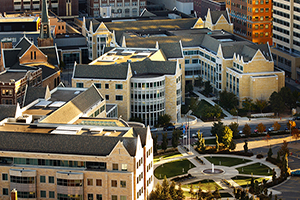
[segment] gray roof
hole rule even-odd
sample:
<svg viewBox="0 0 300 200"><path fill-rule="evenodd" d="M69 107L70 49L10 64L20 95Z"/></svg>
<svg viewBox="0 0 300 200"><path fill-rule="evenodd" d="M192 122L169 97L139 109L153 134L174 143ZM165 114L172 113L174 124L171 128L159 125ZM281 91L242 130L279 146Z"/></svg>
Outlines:
<svg viewBox="0 0 300 200"><path fill-rule="evenodd" d="M148 11L148 10L145 9L141 14L140 16L143 17L154 17L158 15L153 14L153 13Z"/></svg>
<svg viewBox="0 0 300 200"><path fill-rule="evenodd" d="M141 128L135 127L134 129L134 133L137 135L139 135L141 139L141 143L143 147L146 145L147 132L147 128Z"/></svg>
<svg viewBox="0 0 300 200"><path fill-rule="evenodd" d="M56 49L54 46L48 46L46 47L39 47L40 50L46 55L47 55L47 59L48 63L49 63L54 66L58 66L59 62L58 64L58 59Z"/></svg>
<svg viewBox="0 0 300 200"><path fill-rule="evenodd" d="M103 79L121 79L125 80L127 77L128 67L128 63L120 63L122 64L102 65L86 65L80 64L76 65L74 74L74 78L78 78ZM152 61L148 59L138 62L134 62L130 63L131 68L133 76L149 75L153 75L176 74L176 62L172 61Z"/></svg>
<svg viewBox="0 0 300 200"><path fill-rule="evenodd" d="M77 135L68 135L37 133L31 133L9 132L0 132L0 150L5 151L29 152L42 153L70 154L81 155L108 156L115 146L119 141L123 142L126 149L131 156L135 156L136 150L137 138L129 138L105 136L99 136Z"/></svg>
<svg viewBox="0 0 300 200"><path fill-rule="evenodd" d="M210 11L211 13L212 23L215 24L216 24L216 23L219 19L221 15L223 15L229 24L230 20L229 22L229 17L227 12L226 10L224 11Z"/></svg>
<svg viewBox="0 0 300 200"><path fill-rule="evenodd" d="M25 71L9 71L9 70L5 72L0 74L0 81L3 82L10 82L10 80L15 79L13 80L17 81L21 79L24 78L27 72Z"/></svg>
<svg viewBox="0 0 300 200"><path fill-rule="evenodd" d="M24 98L23 102L23 106L25 106L40 98L43 99L45 98L46 90L46 88L40 87L27 87Z"/></svg>
<svg viewBox="0 0 300 200"><path fill-rule="evenodd" d="M6 118L9 117L15 117L16 113L17 105L10 105L0 104L0 121L1 121Z"/></svg>
<svg viewBox="0 0 300 200"><path fill-rule="evenodd" d="M23 55L26 50L27 52L27 49L33 44L31 43L24 37L20 40L20 41L14 48L18 49L19 47L20 49L20 51L18 55L18 58Z"/></svg>

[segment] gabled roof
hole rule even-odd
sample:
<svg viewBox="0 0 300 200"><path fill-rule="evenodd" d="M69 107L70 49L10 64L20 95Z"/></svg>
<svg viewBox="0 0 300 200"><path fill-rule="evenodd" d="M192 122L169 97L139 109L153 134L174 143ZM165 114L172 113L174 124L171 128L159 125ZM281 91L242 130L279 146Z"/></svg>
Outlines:
<svg viewBox="0 0 300 200"><path fill-rule="evenodd" d="M221 16L222 15L224 16L228 23L230 22L228 14L226 10L224 11L210 11L211 13L212 24L216 24L216 23L219 19Z"/></svg>
<svg viewBox="0 0 300 200"><path fill-rule="evenodd" d="M137 138L131 138L98 136L78 135L66 135L56 134L34 133L8 132L0 132L0 136L1 140L0 145L0 150L5 151L27 152L44 153L68 154L81 155L105 156L109 155L119 141L123 142L126 149L131 156L135 156L137 140Z"/></svg>
<svg viewBox="0 0 300 200"><path fill-rule="evenodd" d="M46 55L47 55L47 59L48 63L50 63L52 65L57 66L59 65L58 61L57 52L55 46L49 46L45 47L39 47L40 50Z"/></svg>
<svg viewBox="0 0 300 200"><path fill-rule="evenodd" d="M6 118L9 117L15 117L17 108L17 105L10 105L0 104L0 121L1 121Z"/></svg>
<svg viewBox="0 0 300 200"><path fill-rule="evenodd" d="M26 37L22 37L20 41L14 48L20 48L20 53L19 51L18 57L21 57L27 50L32 44Z"/></svg>
<svg viewBox="0 0 300 200"><path fill-rule="evenodd" d="M104 100L102 96L94 85L92 85L92 86L68 102L41 121L41 123L58 123L65 124L77 119L78 118L85 112L100 101Z"/></svg>
<svg viewBox="0 0 300 200"><path fill-rule="evenodd" d="M149 12L145 7L144 9L140 15L142 17L155 17L158 15L156 15L151 12Z"/></svg>
<svg viewBox="0 0 300 200"><path fill-rule="evenodd" d="M144 147L146 144L147 132L147 128L139 128L135 127L134 129L134 133L137 135L135 136L139 135L141 140L142 147Z"/></svg>
<svg viewBox="0 0 300 200"><path fill-rule="evenodd" d="M13 66L17 63L18 63L19 59L19 57L18 56L21 51L21 49L17 48L19 49L6 49L8 50L4 49L3 51L3 55L5 66L5 68L9 68Z"/></svg>

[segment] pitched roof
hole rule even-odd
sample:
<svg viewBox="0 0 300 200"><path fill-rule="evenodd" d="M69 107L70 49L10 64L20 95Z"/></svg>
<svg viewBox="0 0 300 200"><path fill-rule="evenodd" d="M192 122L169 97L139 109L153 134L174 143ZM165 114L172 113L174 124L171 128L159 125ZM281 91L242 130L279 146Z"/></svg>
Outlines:
<svg viewBox="0 0 300 200"><path fill-rule="evenodd" d="M227 11L226 10L224 11L209 11L211 12L211 16L212 22L213 24L217 24L216 23L219 19L221 16L222 15L224 16L228 23L230 22L229 19Z"/></svg>
<svg viewBox="0 0 300 200"><path fill-rule="evenodd" d="M1 121L6 118L9 117L15 117L17 108L17 105L10 105L0 104L0 121Z"/></svg>
<svg viewBox="0 0 300 200"><path fill-rule="evenodd" d="M110 154L110 153L119 141L123 142L126 149L131 156L135 156L137 140L137 138L125 138L121 137L101 136L77 135L69 135L32 133L10 132L0 132L0 137L1 141L0 146L0 150L5 151L31 152L42 153L70 154L81 155L106 156Z"/></svg>
<svg viewBox="0 0 300 200"><path fill-rule="evenodd" d="M52 113L41 121L41 123L62 123L60 124L68 123L73 120L79 117L85 112L100 101L103 101L103 98L96 87L93 84L92 86L83 92L78 95L70 101Z"/></svg>
<svg viewBox="0 0 300 200"><path fill-rule="evenodd" d="M150 59L146 59L144 60L139 62L135 62L131 63L131 67L133 74L133 76L140 75L146 75L151 74L155 75L174 74L176 73L176 62L172 61L151 61Z"/></svg>
<svg viewBox="0 0 300 200"><path fill-rule="evenodd" d="M140 136L142 146L143 148L146 144L147 130L147 128L140 128L136 127L133 129L135 134Z"/></svg>
<svg viewBox="0 0 300 200"><path fill-rule="evenodd" d="M155 13L150 12L146 9L144 9L140 16L143 17L154 17L158 15L153 14Z"/></svg>
<svg viewBox="0 0 300 200"><path fill-rule="evenodd" d="M47 47L39 47L40 50L46 55L47 55L47 59L48 63L52 64L50 65L58 66L59 63L58 62L57 52L55 47L53 46L49 46Z"/></svg>
<svg viewBox="0 0 300 200"><path fill-rule="evenodd" d="M23 102L23 106L26 106L36 100L40 98L44 99L45 97L46 92L46 88L40 87L27 87L24 98Z"/></svg>
<svg viewBox="0 0 300 200"><path fill-rule="evenodd" d="M19 51L18 57L22 56L23 55L26 50L27 52L27 50L32 44L26 37L22 37L18 44L13 48L20 48L20 53Z"/></svg>

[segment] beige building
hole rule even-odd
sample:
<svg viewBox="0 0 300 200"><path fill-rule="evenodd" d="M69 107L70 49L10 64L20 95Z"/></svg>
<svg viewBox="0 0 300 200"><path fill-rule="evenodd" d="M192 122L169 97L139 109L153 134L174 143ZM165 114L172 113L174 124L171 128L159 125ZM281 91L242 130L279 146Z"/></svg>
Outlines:
<svg viewBox="0 0 300 200"><path fill-rule="evenodd" d="M165 114L171 115L172 121L176 122L180 117L181 113L182 89L182 75L184 70L178 62L174 61L168 61L165 56L162 50L154 48L114 48L88 65L75 64L72 80L72 86L77 88L90 87L93 83L105 97L107 103L118 104L118 115L127 121L131 118L141 118L145 124L153 126L157 121L159 116Z"/></svg>

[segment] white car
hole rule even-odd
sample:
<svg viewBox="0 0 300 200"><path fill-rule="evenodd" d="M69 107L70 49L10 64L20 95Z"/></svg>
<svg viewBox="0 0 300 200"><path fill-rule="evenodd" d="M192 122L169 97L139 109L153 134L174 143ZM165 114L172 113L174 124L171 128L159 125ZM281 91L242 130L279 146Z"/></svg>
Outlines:
<svg viewBox="0 0 300 200"><path fill-rule="evenodd" d="M159 130L155 127L150 127L150 131L153 132L157 132Z"/></svg>

